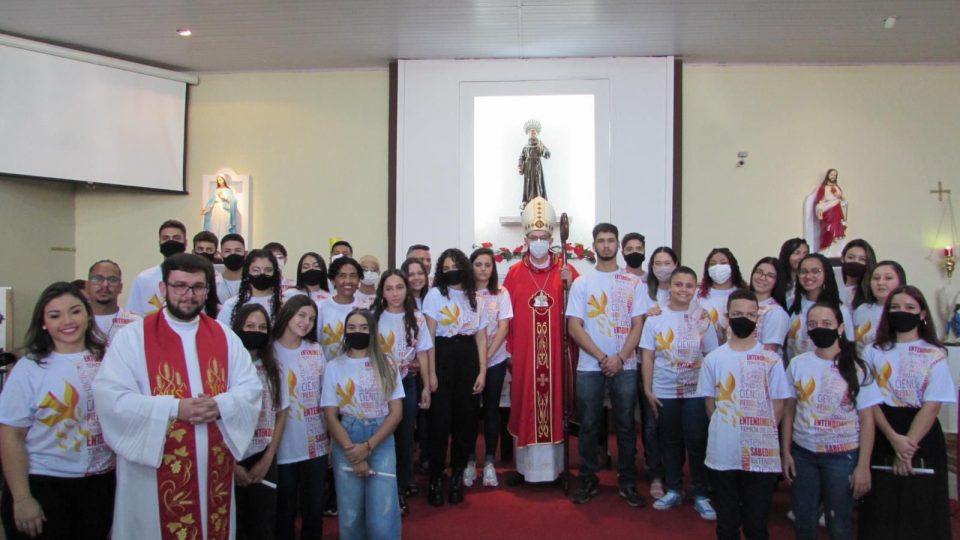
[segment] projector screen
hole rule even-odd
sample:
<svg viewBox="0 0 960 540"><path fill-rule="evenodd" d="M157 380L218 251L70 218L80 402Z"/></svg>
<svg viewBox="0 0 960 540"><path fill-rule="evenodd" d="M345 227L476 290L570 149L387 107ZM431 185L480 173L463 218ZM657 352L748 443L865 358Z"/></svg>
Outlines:
<svg viewBox="0 0 960 540"><path fill-rule="evenodd" d="M184 163L186 83L11 46L0 45L0 174L115 185L156 190L184 192Z"/></svg>

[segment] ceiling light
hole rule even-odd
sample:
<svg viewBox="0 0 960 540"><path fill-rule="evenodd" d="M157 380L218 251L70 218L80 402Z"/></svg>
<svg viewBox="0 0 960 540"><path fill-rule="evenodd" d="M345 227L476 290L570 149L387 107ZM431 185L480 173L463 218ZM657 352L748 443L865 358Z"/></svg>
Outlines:
<svg viewBox="0 0 960 540"><path fill-rule="evenodd" d="M886 18L885 18L883 22L883 25L885 29L893 29L897 21L898 17L896 16L891 16Z"/></svg>
<svg viewBox="0 0 960 540"><path fill-rule="evenodd" d="M188 28L178 28L176 31L177 34L183 37L189 37L192 35L192 31Z"/></svg>

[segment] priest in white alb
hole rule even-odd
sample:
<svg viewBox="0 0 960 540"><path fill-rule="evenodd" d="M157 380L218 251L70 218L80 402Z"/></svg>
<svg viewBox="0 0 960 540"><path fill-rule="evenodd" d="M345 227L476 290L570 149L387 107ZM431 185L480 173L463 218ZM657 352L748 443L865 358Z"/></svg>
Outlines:
<svg viewBox="0 0 960 540"><path fill-rule="evenodd" d="M258 420L262 388L248 354L239 338L227 327L202 313L213 268L207 260L190 253L170 256L163 263L160 290L166 302L166 308L120 330L112 342L92 388L106 443L117 453L117 487L112 537L117 540L186 539L230 540L235 537L233 501L233 473L235 461L240 458L251 441Z"/></svg>

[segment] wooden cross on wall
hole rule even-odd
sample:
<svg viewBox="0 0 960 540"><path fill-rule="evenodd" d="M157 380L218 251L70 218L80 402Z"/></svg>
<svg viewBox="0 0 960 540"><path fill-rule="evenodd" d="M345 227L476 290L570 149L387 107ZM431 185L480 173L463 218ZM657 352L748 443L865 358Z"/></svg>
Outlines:
<svg viewBox="0 0 960 540"><path fill-rule="evenodd" d="M938 189L929 191L932 194L938 194L938 201L942 203L942 196L945 194L949 195L952 191L949 189L944 190L942 187L942 182L938 181Z"/></svg>

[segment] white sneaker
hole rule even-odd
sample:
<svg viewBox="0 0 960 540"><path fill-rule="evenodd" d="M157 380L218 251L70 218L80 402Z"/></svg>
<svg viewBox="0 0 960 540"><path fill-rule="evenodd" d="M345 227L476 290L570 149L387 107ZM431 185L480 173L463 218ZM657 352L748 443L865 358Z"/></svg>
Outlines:
<svg viewBox="0 0 960 540"><path fill-rule="evenodd" d="M470 461L464 470L463 475L463 485L467 487L472 487L477 476L477 473L475 461Z"/></svg>
<svg viewBox="0 0 960 540"><path fill-rule="evenodd" d="M485 464L483 471L483 486L488 487L498 487L498 481L496 471L493 462L489 462Z"/></svg>

